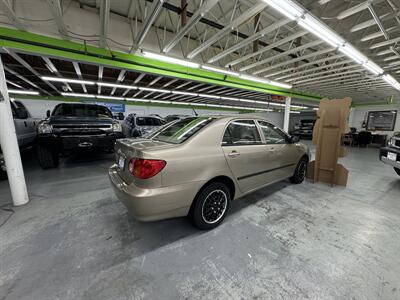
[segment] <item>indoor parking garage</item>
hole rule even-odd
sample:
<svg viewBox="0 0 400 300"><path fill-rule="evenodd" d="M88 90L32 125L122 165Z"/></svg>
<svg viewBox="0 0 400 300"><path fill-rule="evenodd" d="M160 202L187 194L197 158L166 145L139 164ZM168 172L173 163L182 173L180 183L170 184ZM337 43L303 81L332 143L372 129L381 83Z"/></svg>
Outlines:
<svg viewBox="0 0 400 300"><path fill-rule="evenodd" d="M400 64L400 2L396 0L0 0L0 299L400 299Z"/></svg>

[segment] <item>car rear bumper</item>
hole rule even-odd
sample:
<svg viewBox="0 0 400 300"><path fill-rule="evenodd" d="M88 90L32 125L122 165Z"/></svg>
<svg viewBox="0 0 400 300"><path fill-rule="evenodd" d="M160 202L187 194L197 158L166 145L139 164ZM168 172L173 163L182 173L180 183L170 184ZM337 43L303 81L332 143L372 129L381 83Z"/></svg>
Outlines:
<svg viewBox="0 0 400 300"><path fill-rule="evenodd" d="M127 185L121 178L118 173L118 165L112 165L109 170L109 177L113 188L117 197L126 207L132 216L141 221L154 221L158 220L184 216L188 215L192 202L198 191L205 182L197 182L165 187L153 188L151 189L141 188L133 184Z"/></svg>
<svg viewBox="0 0 400 300"><path fill-rule="evenodd" d="M386 164L387 164L400 169L400 149L397 149L389 147L383 147L381 148L380 149L380 160ZM395 160L391 160L387 158L387 153L389 152L397 154L396 162Z"/></svg>

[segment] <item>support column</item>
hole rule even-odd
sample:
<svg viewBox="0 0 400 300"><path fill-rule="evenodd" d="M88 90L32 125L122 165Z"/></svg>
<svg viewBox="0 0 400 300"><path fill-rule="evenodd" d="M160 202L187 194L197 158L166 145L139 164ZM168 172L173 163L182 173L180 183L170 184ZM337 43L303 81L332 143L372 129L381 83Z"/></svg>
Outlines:
<svg viewBox="0 0 400 300"><path fill-rule="evenodd" d="M17 206L23 205L29 202L26 184L20 154L16 132L8 94L8 93L3 65L0 55L0 142L6 166L11 193L14 205Z"/></svg>
<svg viewBox="0 0 400 300"><path fill-rule="evenodd" d="M288 132L289 130L290 111L291 101L291 97L286 97L285 105L284 118L284 131Z"/></svg>

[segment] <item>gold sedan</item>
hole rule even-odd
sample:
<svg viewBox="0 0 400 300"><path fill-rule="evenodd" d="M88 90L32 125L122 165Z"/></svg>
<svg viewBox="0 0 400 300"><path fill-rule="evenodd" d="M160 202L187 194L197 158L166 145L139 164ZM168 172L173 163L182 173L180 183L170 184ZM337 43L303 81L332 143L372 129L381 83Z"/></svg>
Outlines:
<svg viewBox="0 0 400 300"><path fill-rule="evenodd" d="M169 124L153 133L145 139L119 139L116 144L116 162L109 170L110 180L116 194L134 217L142 221L152 221L189 215L195 226L201 229L210 229L220 224L226 215L231 201L277 181L289 178L292 183L300 183L304 180L310 155L307 146L298 142L298 138L289 136L278 127L259 117L240 116L207 116L189 117Z"/></svg>

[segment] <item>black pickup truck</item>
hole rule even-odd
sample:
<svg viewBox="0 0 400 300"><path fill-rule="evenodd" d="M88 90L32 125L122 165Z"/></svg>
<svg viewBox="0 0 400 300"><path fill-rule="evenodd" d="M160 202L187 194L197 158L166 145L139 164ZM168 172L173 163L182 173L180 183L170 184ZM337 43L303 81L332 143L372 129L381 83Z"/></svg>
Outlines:
<svg viewBox="0 0 400 300"><path fill-rule="evenodd" d="M123 137L121 125L118 121L114 119L110 110L106 107L94 104L76 103L63 103L57 105L52 112L47 111L47 118L39 123L37 129L37 148L39 164L45 169L57 167L59 162L59 154L67 155L80 150L92 150L110 152L114 149L115 140Z"/></svg>
<svg viewBox="0 0 400 300"><path fill-rule="evenodd" d="M386 146L381 148L380 151L380 160L385 163L393 167L396 173L400 176L400 132L397 132L389 139Z"/></svg>

